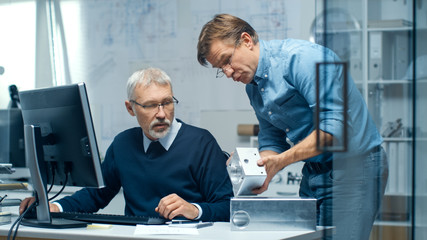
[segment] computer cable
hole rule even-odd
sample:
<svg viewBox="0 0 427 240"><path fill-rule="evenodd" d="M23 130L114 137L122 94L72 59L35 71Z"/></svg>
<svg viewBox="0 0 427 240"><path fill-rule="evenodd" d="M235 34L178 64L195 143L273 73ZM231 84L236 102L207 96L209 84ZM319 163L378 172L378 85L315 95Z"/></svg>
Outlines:
<svg viewBox="0 0 427 240"><path fill-rule="evenodd" d="M12 231L13 233L12 239L15 240L18 230L23 218L26 214L27 212L32 210L37 204L37 201L35 201L19 216L18 217L15 221L10 228L8 232L7 240L9 240L11 239ZM16 229L14 230L13 230L15 227L16 225Z"/></svg>
<svg viewBox="0 0 427 240"><path fill-rule="evenodd" d="M68 179L69 173L66 173L65 178L65 180L63 184L61 189L52 197L47 200L50 201L54 199L62 193L65 188L68 181Z"/></svg>
<svg viewBox="0 0 427 240"><path fill-rule="evenodd" d="M48 193L52 190L55 180L56 167L57 167L56 163L51 162L50 165L52 180L48 190L47 189L47 193Z"/></svg>
<svg viewBox="0 0 427 240"><path fill-rule="evenodd" d="M12 240L15 240L18 230L23 218L26 214L26 213L30 211L37 206L38 202L37 197L36 195L36 201L33 202L15 221L10 228L8 233L7 240L10 240L11 238L12 237ZM68 181L69 171L67 171L65 180L60 191L52 197L47 200L50 201L54 199L62 193L65 188ZM53 186L54 184L54 178L55 174L53 174L52 182L51 186ZM48 191L49 193L52 188L53 187L51 187L50 187ZM54 168L52 171L55 172ZM16 227L16 228L14 231L13 229ZM13 232L13 236L10 235L12 235L12 231Z"/></svg>

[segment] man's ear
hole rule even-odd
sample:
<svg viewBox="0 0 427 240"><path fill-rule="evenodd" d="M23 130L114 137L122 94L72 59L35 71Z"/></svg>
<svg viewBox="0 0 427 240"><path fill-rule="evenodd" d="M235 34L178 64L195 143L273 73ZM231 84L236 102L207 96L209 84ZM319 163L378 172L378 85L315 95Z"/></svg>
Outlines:
<svg viewBox="0 0 427 240"><path fill-rule="evenodd" d="M241 44L243 44L250 49L252 49L253 45L253 41L251 36L246 32L243 32L241 35L241 40L240 38Z"/></svg>
<svg viewBox="0 0 427 240"><path fill-rule="evenodd" d="M125 104L126 108L128 112L131 116L135 116L135 114L131 103L127 100L126 99Z"/></svg>

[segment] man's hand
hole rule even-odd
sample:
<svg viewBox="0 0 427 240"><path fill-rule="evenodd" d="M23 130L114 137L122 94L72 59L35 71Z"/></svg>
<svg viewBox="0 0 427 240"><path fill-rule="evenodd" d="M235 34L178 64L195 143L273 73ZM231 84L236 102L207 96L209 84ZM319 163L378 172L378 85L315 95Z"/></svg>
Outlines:
<svg viewBox="0 0 427 240"><path fill-rule="evenodd" d="M192 204L186 201L180 197L176 194L171 194L161 199L158 205L155 210L157 212L165 218L168 219L172 219L178 216L183 216L186 218L191 220L196 218L198 216L199 212L198 208Z"/></svg>
<svg viewBox="0 0 427 240"><path fill-rule="evenodd" d="M281 170L288 165L284 159L281 159L281 155L279 154L280 155L275 154L277 155L271 155L263 157L257 162L258 166L264 166L265 170L266 170L267 176L262 186L251 191L255 194L260 194L267 190L270 182L273 177Z"/></svg>
<svg viewBox="0 0 427 240"><path fill-rule="evenodd" d="M19 213L20 215L23 214L24 211L34 202L35 202L35 198L33 197L28 197L21 201L21 203L19 207Z"/></svg>
<svg viewBox="0 0 427 240"><path fill-rule="evenodd" d="M233 156L234 152L235 151L231 152L230 156L229 157L226 162L226 166L228 166Z"/></svg>
<svg viewBox="0 0 427 240"><path fill-rule="evenodd" d="M33 197L27 197L29 198L25 198L21 203L19 207L19 214L21 215L35 200L35 198ZM58 207L54 204L49 203L50 212L58 212L60 211Z"/></svg>
<svg viewBox="0 0 427 240"><path fill-rule="evenodd" d="M317 149L317 132L313 130L305 139L286 151L279 154L269 150L260 152L261 158L258 162L258 166L264 166L267 173L266 179L263 185L259 188L251 191L256 194L259 194L267 190L269 184L271 180L280 170L293 163L307 159L318 155L323 152ZM333 141L333 137L331 134L324 132L320 130L319 132L320 146L330 146Z"/></svg>

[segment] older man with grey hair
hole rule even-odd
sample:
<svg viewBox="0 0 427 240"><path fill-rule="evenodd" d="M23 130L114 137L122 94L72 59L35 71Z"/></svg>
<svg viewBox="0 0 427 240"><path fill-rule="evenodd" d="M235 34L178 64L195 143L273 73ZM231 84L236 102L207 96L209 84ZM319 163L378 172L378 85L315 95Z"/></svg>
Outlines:
<svg viewBox="0 0 427 240"><path fill-rule="evenodd" d="M125 215L131 215L161 217L168 219L180 217L193 220L210 221L229 221L229 215L230 199L233 195L232 188L225 166L227 158L212 135L206 130L189 125L174 117L175 105L179 102L173 95L171 80L168 75L160 69L150 68L137 71L129 78L127 85L128 98L125 102L126 108L131 116L135 116L140 126L123 131L116 136L106 153L105 159L102 164L102 171L106 187L99 189L93 189L85 188L73 194L50 204L50 211L81 212L95 212L107 206L122 187L126 204L124 211ZM23 201L20 208L21 214L34 198L30 198Z"/></svg>

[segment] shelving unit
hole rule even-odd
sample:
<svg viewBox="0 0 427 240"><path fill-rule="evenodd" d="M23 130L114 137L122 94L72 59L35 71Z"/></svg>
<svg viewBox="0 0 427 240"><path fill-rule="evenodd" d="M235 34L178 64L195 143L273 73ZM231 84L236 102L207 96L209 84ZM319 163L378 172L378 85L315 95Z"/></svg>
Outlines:
<svg viewBox="0 0 427 240"><path fill-rule="evenodd" d="M413 142L411 128L412 130L412 81L409 76L412 59L412 39L413 33L411 16L402 16L406 20L398 19L391 21L383 19L381 8L386 7L387 1L367 0L367 8L366 47L366 59L368 66L365 70L367 95L367 104L370 112L384 140L383 147L388 155L389 167L389 177L383 202L378 219L375 223L371 235L371 240L382 239L410 239L410 216L411 212L410 199L412 188L411 174L412 162L412 148ZM369 26L374 19L378 25L392 23L387 27ZM372 4L377 5L376 9L371 9ZM376 16L380 18L371 19Z"/></svg>
<svg viewBox="0 0 427 240"><path fill-rule="evenodd" d="M385 194L383 207L380 211L380 217L375 223L371 239L410 239L410 221L412 212L411 207L412 183L413 141L414 132L413 123L413 95L412 65L415 58L413 48L414 26L413 17L414 11L426 15L419 5L415 10L414 1L394 0L368 0L356 1L328 0L317 3L316 10L317 20L316 25L312 27L312 34L317 43L323 44L336 52L342 60L347 62L353 79L365 100L371 115L384 140L383 146L388 155L389 165L389 177ZM418 40L420 34L427 38L427 32L417 27ZM420 56L427 53L423 49L415 53ZM420 136L419 131L415 130L418 134L418 141Z"/></svg>

